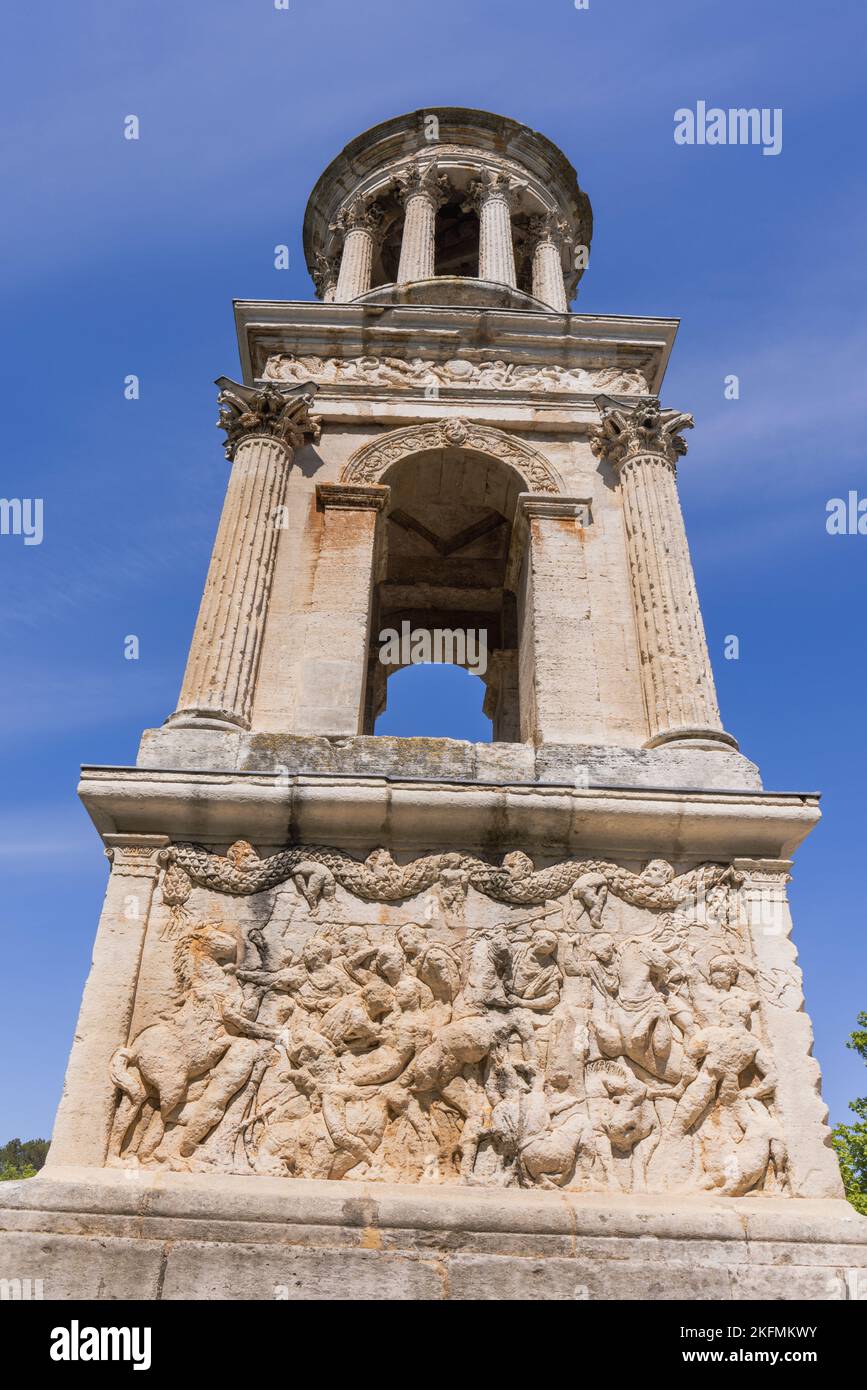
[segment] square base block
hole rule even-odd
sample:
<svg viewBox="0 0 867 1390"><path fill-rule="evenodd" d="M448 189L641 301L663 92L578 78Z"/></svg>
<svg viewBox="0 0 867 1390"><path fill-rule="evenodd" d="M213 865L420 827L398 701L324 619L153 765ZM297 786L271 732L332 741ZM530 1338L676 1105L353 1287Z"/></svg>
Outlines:
<svg viewBox="0 0 867 1390"><path fill-rule="evenodd" d="M0 1190L0 1280L42 1280L45 1300L291 1300L843 1300L867 1297L867 1222L844 1201L785 1198L667 1198L379 1184L117 1170L54 1169L28 1181L5 1183Z"/></svg>

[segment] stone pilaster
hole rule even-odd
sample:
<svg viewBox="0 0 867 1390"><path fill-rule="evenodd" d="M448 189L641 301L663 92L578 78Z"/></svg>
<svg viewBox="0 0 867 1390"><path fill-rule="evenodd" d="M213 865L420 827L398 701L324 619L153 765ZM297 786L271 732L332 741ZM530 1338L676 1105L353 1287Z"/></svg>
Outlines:
<svg viewBox="0 0 867 1390"><path fill-rule="evenodd" d="M220 427L227 431L226 452L233 464L177 709L168 722L248 727L273 574L282 503L295 446L302 442L305 429L316 430L307 413L316 389L312 382L289 390L273 387L247 388L220 377Z"/></svg>
<svg viewBox="0 0 867 1390"><path fill-rule="evenodd" d="M160 873L159 852L169 841L161 835L106 835L106 851L112 866L94 948L90 971L84 991L46 1167L104 1166L115 1108L116 1088L108 1072L115 1050L127 1044L153 892Z"/></svg>
<svg viewBox="0 0 867 1390"><path fill-rule="evenodd" d="M488 657L488 669L485 677L486 691L483 704L483 713L492 721L492 737L494 742L516 743L521 741L518 654L516 650L499 649L490 653Z"/></svg>
<svg viewBox="0 0 867 1390"><path fill-rule="evenodd" d="M319 484L316 489L317 505L321 515L321 530L306 623L305 649L294 728L298 734L355 735L364 732L371 617L377 555L377 526L379 514L387 504L390 488L377 484Z"/></svg>
<svg viewBox="0 0 867 1390"><path fill-rule="evenodd" d="M405 207L405 215L397 280L399 284L431 278L435 275L435 239L436 211L448 198L449 184L444 175L438 175L435 163L423 165L414 160L407 168L396 175L399 196Z"/></svg>
<svg viewBox="0 0 867 1390"><path fill-rule="evenodd" d="M687 452L679 431L693 426L692 416L661 408L655 399L630 407L620 407L606 397L600 397L601 423L591 441L595 454L610 461L619 477L648 729L648 748L675 741L714 741L737 747L736 742L722 727L676 482L676 459Z"/></svg>
<svg viewBox="0 0 867 1390"><path fill-rule="evenodd" d="M369 291L372 286L372 275L375 247L382 214L377 204L359 196L340 212L334 228L343 235L343 247L338 278L333 298L335 302L348 302Z"/></svg>
<svg viewBox="0 0 867 1390"><path fill-rule="evenodd" d="M815 1198L843 1196L839 1166L830 1142L827 1107L822 1098L819 1064L813 1056L813 1029L805 1008L797 951L791 939L792 921L787 896L790 860L736 859L733 866L744 875L742 897L757 968L756 976L764 1035L776 1081L773 1108L782 1125L788 1152L788 1175L793 1196Z"/></svg>
<svg viewBox="0 0 867 1390"><path fill-rule="evenodd" d="M479 278L516 287L517 281L511 222L511 213L517 193L526 185L521 181L501 172L489 170L469 186L466 207L473 207L478 212L480 227Z"/></svg>
<svg viewBox="0 0 867 1390"><path fill-rule="evenodd" d="M559 312L568 312L568 305L561 257L562 239L566 229L565 222L552 213L531 219L529 228L532 245L532 292L534 297Z"/></svg>
<svg viewBox="0 0 867 1390"><path fill-rule="evenodd" d="M522 493L518 500L518 543L524 547L519 584L523 616L518 653L521 698L520 733L522 741L533 743L600 743L604 726L599 694L585 545L591 518L589 500Z"/></svg>

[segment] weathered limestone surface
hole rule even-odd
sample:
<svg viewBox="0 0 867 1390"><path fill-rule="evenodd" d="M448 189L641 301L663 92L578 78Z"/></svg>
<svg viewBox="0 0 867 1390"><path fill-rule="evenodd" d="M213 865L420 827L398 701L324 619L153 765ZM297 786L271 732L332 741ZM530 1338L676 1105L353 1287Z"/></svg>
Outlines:
<svg viewBox="0 0 867 1390"><path fill-rule="evenodd" d="M227 432L226 452L233 465L174 722L214 722L248 727L270 591L285 488L294 445L301 442L313 388L309 382L306 391L268 386L253 392L221 378L221 425Z"/></svg>
<svg viewBox="0 0 867 1390"><path fill-rule="evenodd" d="M819 817L816 793L771 791L722 725L677 491L676 465L691 418L659 403L675 322L568 314L592 231L589 204L565 158L542 137L497 116L442 110L432 149L421 116L385 123L352 143L320 178L305 219L305 249L321 303L237 305L244 384L219 380L232 469L178 710L142 738L136 768L85 767L79 791L113 862L48 1163L38 1180L0 1187L0 1278L43 1278L47 1297L406 1299L863 1298L867 1224L842 1201L786 900L792 856ZM479 639L455 658L482 681L495 742L374 736L392 674L419 657L383 645L402 627Z"/></svg>
<svg viewBox="0 0 867 1390"><path fill-rule="evenodd" d="M616 466L623 494L625 527L651 746L674 740L707 738L735 742L722 731L713 679L675 479L675 459L687 451L679 432L693 425L692 417L650 404L627 410L615 407L604 414L602 424L593 441L594 450Z"/></svg>
<svg viewBox="0 0 867 1390"><path fill-rule="evenodd" d="M22 1277L15 1271L45 1268L45 1298L287 1300L654 1300L847 1300L863 1298L867 1253L862 1222L844 1202L709 1198L671 1202L664 1199L504 1193L451 1188L205 1177L176 1174L143 1174L131 1182L116 1174L68 1170L52 1177L5 1185L0 1192L0 1277Z"/></svg>

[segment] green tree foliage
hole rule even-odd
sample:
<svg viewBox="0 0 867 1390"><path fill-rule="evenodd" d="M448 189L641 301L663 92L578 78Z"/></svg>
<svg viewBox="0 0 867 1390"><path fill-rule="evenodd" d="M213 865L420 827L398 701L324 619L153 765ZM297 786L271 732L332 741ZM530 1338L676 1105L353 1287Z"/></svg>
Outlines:
<svg viewBox="0 0 867 1390"><path fill-rule="evenodd" d="M22 1141L15 1137L0 1148L0 1181L11 1180L33 1177L44 1164L50 1141L43 1139L37 1139Z"/></svg>
<svg viewBox="0 0 867 1390"><path fill-rule="evenodd" d="M851 1204L861 1213L867 1215L867 1096L851 1101L849 1108L857 1118L857 1123L849 1125L838 1125L833 1132L833 1144L838 1156L846 1195ZM858 1053L867 1064L867 1012L860 1012L857 1019L857 1026L848 1039L847 1046Z"/></svg>

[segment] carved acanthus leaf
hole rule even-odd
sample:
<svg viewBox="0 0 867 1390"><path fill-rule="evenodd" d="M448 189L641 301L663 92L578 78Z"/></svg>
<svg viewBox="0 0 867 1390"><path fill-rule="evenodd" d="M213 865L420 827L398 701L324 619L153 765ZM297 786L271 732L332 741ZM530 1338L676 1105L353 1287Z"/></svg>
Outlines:
<svg viewBox="0 0 867 1390"><path fill-rule="evenodd" d="M680 435L681 430L693 428L694 422L692 415L669 409L662 410L656 397L632 407L620 405L606 396L599 396L596 401L602 416L601 423L591 436L591 447L596 455L618 465L622 465L632 458L648 455L659 455L672 463L687 452L687 445Z"/></svg>
<svg viewBox="0 0 867 1390"><path fill-rule="evenodd" d="M238 447L247 437L267 436L294 448L300 446L306 434L318 437L319 423L309 413L317 388L311 380L293 388L278 387L269 383L253 387L237 383L226 377L219 377L216 383L220 389L218 399L220 410L217 426L226 432L225 452L229 460L233 458Z"/></svg>

